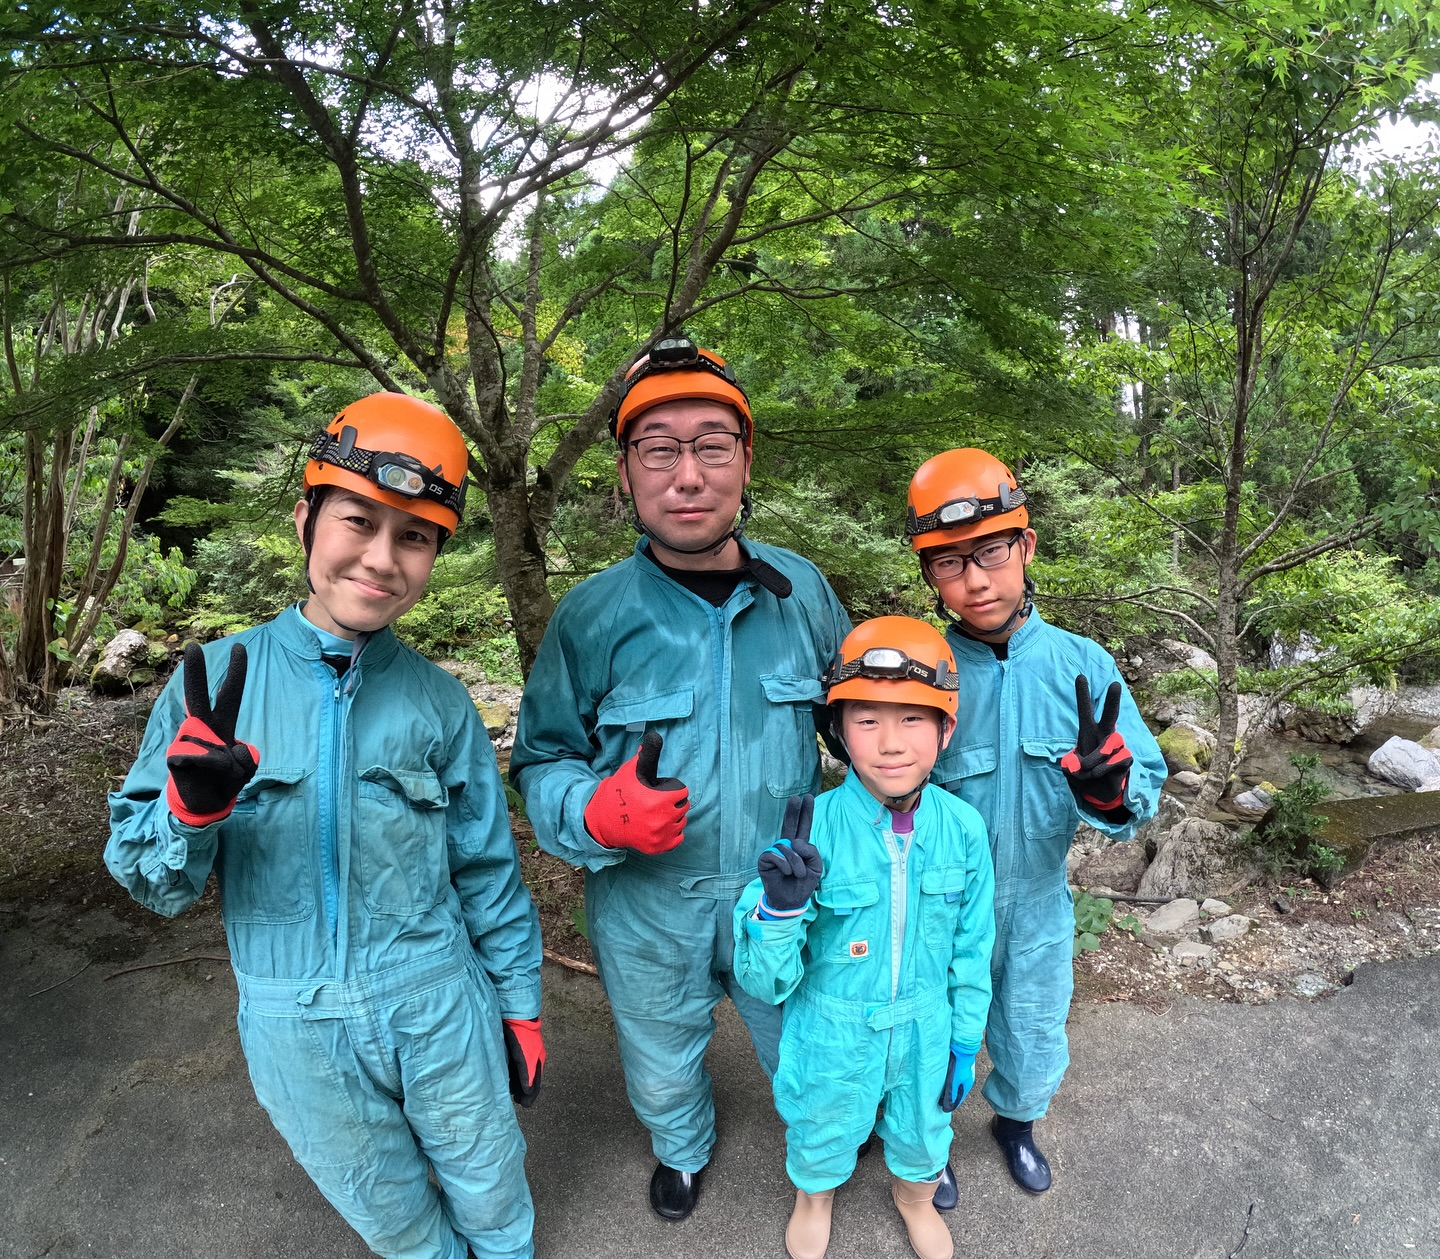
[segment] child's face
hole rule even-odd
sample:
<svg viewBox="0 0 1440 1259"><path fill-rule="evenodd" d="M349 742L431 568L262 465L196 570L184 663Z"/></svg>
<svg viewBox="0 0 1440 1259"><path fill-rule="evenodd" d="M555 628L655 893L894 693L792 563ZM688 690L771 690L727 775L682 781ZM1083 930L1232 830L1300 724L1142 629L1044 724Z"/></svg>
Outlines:
<svg viewBox="0 0 1440 1259"><path fill-rule="evenodd" d="M946 746L955 727L954 719L935 708L918 705L847 699L842 704L841 729L853 768L871 794L881 801L908 796L926 782L942 747Z"/></svg>
<svg viewBox="0 0 1440 1259"><path fill-rule="evenodd" d="M327 631L350 639L355 632L374 632L393 623L421 599L436 557L439 531L437 525L392 507L342 490L331 490L320 502L309 560L309 577L314 590L304 609L307 619ZM295 508L295 525L302 538L310 506L303 499Z"/></svg>
<svg viewBox="0 0 1440 1259"><path fill-rule="evenodd" d="M1024 571L1033 558L1036 539L1034 530L1026 529L1015 534L986 535L960 543L928 549L924 554L925 569L947 607L962 619L971 631L982 635L1000 629L1024 600ZM1014 540L1005 559L998 567L986 568L967 560L975 553L1008 542ZM966 558L962 573L947 579L935 575L934 566L936 559L953 556Z"/></svg>

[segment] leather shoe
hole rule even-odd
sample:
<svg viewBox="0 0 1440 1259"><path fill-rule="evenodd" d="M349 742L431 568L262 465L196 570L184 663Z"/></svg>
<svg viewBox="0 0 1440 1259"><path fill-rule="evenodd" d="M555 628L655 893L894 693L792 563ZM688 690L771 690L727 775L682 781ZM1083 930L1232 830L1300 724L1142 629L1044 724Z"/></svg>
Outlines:
<svg viewBox="0 0 1440 1259"><path fill-rule="evenodd" d="M933 1205L937 1211L950 1211L955 1209L958 1204L958 1188L952 1166L947 1162L937 1184L933 1200Z"/></svg>
<svg viewBox="0 0 1440 1259"><path fill-rule="evenodd" d="M662 1218L672 1221L684 1220L692 1213L698 1200L700 1185L701 1170L693 1173L680 1171L662 1164L657 1164L650 1183L649 1198L652 1209Z"/></svg>
<svg viewBox="0 0 1440 1259"><path fill-rule="evenodd" d="M1037 1194L1047 1191L1052 1185L1051 1169L1045 1157L1033 1143L1033 1121L1019 1121L996 1115L991 1120L991 1133L1003 1152L1010 1173L1017 1184L1030 1193Z"/></svg>

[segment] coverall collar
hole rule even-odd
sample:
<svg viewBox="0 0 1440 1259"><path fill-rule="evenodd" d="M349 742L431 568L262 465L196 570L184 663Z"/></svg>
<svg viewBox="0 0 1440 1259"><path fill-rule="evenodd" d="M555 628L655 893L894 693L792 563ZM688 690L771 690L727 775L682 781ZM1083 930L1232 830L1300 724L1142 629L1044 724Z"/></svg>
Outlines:
<svg viewBox="0 0 1440 1259"><path fill-rule="evenodd" d="M666 574L650 551L648 538L642 537L636 541L633 554L641 569L654 579L682 592L687 597L703 603L699 596L688 590ZM759 583L753 576L747 574L742 576L730 598L722 606L722 610L734 606L736 611L754 602L755 590ZM739 540L742 562L753 555L753 551L744 540Z"/></svg>
<svg viewBox="0 0 1440 1259"><path fill-rule="evenodd" d="M277 638L284 648L300 658L319 661L322 654L321 643L309 621L304 617L298 601L272 622ZM366 665L382 665L394 656L398 649L398 642L389 626L369 635L362 653L362 659Z"/></svg>
<svg viewBox="0 0 1440 1259"><path fill-rule="evenodd" d="M846 803L848 809L867 824L877 829L884 829L891 825L890 810L873 796L865 786L857 773L852 770L847 772L838 789ZM913 811L914 824L913 843L923 846L924 833L934 806L929 803L931 792L935 789L927 782L922 787L919 798Z"/></svg>
<svg viewBox="0 0 1440 1259"><path fill-rule="evenodd" d="M1047 624L1037 610L1032 609L1024 622L1007 640L1008 656L1012 660L1026 653L1042 635L1042 628ZM960 633L951 628L946 630L946 639L957 652L979 660L991 660L995 658L993 648L988 644Z"/></svg>

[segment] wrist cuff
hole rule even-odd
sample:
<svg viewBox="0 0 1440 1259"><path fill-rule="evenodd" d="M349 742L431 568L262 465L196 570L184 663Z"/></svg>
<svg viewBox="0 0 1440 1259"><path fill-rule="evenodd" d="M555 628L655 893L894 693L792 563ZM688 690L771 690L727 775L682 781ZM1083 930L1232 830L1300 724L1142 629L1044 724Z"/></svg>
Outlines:
<svg viewBox="0 0 1440 1259"><path fill-rule="evenodd" d="M769 906L762 892L756 907L756 916L762 921L788 919L803 915L809 907L809 898L798 908L791 910L777 910Z"/></svg>
<svg viewBox="0 0 1440 1259"><path fill-rule="evenodd" d="M166 800L169 810L179 821L194 827L203 827L219 821L229 816L234 806L234 799L226 804L221 810L207 814L196 813L187 807L177 791L173 777L167 781Z"/></svg>

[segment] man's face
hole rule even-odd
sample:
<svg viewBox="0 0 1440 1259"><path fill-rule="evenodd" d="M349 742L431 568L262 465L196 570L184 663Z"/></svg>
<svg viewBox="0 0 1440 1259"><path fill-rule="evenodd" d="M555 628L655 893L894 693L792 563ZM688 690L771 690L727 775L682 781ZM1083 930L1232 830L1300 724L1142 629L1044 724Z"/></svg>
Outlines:
<svg viewBox="0 0 1440 1259"><path fill-rule="evenodd" d="M308 620L327 631L350 639L357 632L373 632L392 624L421 599L438 551L439 529L435 524L381 503L341 490L329 489L318 508L308 566L313 591L303 611ZM295 523L302 540L311 505L302 499L295 507Z"/></svg>
<svg viewBox="0 0 1440 1259"><path fill-rule="evenodd" d="M861 781L876 799L904 798L925 784L940 752L955 729L954 720L937 708L919 705L847 699L842 702L841 733L853 767Z"/></svg>
<svg viewBox="0 0 1440 1259"><path fill-rule="evenodd" d="M637 441L654 438L672 438L690 442L708 433L743 433L743 422L733 408L708 399L684 399L657 405L636 418L626 429L627 446L617 457L617 467L623 488L633 498L638 514L661 547L668 541L686 552L720 539L732 526L749 480L751 457L742 439L731 462L719 466L707 465L697 456L694 445L682 445L678 459L669 469L657 470L643 466Z"/></svg>
<svg viewBox="0 0 1440 1259"><path fill-rule="evenodd" d="M962 619L970 630L981 635L999 630L1022 604L1024 597L1024 574L1034 555L1036 535L1032 528L969 539L964 542L927 549L923 555L926 571L947 607ZM1003 560L997 567L983 568L971 559L977 553L998 557L998 548L1010 544ZM937 561L943 570L945 559L966 559L962 573L948 577L937 571Z"/></svg>

